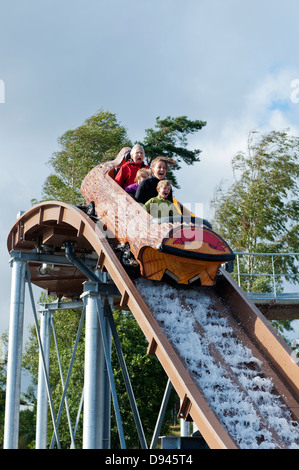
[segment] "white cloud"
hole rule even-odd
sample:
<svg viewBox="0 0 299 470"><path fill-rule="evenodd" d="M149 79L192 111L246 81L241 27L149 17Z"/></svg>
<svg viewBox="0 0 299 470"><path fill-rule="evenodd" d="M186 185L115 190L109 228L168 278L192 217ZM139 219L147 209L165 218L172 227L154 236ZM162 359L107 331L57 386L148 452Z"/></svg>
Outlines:
<svg viewBox="0 0 299 470"><path fill-rule="evenodd" d="M254 127L258 127L266 130L271 129L274 124L276 129L283 127L293 125L288 116L294 107L292 99L292 94L294 91L291 84L296 76L299 76L299 69L284 68L278 71L270 73L263 78L256 86L245 98L245 111L248 116L248 120L251 120L253 124L256 123ZM281 116L279 120L276 117Z"/></svg>
<svg viewBox="0 0 299 470"><path fill-rule="evenodd" d="M274 130L282 130L289 129L293 135L299 135L299 125L296 113L299 106L292 103L290 96L292 89L289 84L296 75L296 71L286 68L268 74L252 86L245 95L238 98L242 101L241 114L236 114L233 108L229 110L225 119L215 119L211 126L207 126L193 143L194 148L202 148L201 162L192 167L186 167L180 177L181 190L177 192L179 198L185 198L184 201L204 202L204 216L208 218L212 216L210 208L210 201L217 186L222 180L226 180L228 184L232 181L232 175L231 159L237 152L242 151L246 152L249 132L254 129L264 133Z"/></svg>

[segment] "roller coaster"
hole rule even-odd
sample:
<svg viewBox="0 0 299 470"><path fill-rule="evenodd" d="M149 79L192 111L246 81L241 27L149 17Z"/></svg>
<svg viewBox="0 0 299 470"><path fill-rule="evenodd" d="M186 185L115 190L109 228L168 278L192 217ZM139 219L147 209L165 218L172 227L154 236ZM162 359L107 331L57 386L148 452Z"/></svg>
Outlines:
<svg viewBox="0 0 299 470"><path fill-rule="evenodd" d="M233 260L234 254L226 242L200 219L189 212L176 200L180 216L172 219L156 221L113 180L117 170L124 162L128 148L124 148L115 160L103 163L91 171L82 182L81 191L86 201L86 209L55 201L43 202L31 208L17 219L8 236L8 249L12 256L16 252L30 255L27 263L32 283L59 297L77 298L83 295L83 284L90 279L90 269L86 267L88 260L93 260L98 271L107 273L108 281L99 288L102 296L112 296L115 307L131 311L148 341L148 353L157 357L181 400L180 417L195 423L210 449L267 448L299 448L299 368L292 351L257 308L234 281L225 268L226 264ZM51 259L51 268L49 272L41 270L41 258L46 260L48 255Z"/></svg>

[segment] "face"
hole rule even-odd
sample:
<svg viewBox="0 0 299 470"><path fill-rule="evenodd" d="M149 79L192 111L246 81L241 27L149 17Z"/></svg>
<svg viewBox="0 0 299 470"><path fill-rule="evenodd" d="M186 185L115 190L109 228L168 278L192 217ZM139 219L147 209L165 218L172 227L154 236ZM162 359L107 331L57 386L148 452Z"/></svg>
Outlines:
<svg viewBox="0 0 299 470"><path fill-rule="evenodd" d="M165 175L166 175L167 169L165 162L161 161L162 162L159 162L154 166L152 170L155 177L161 180L164 179Z"/></svg>
<svg viewBox="0 0 299 470"><path fill-rule="evenodd" d="M144 155L142 151L143 150L137 149L131 154L131 156L132 160L136 163L142 163L143 159L144 159Z"/></svg>
<svg viewBox="0 0 299 470"><path fill-rule="evenodd" d="M163 198L166 199L168 196L170 192L171 187L167 185L163 185L157 189L158 195Z"/></svg>

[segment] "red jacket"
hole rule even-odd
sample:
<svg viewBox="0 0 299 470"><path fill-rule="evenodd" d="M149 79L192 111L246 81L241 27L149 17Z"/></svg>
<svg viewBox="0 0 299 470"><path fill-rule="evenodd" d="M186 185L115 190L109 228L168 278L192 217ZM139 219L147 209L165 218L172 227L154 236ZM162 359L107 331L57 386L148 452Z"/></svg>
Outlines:
<svg viewBox="0 0 299 470"><path fill-rule="evenodd" d="M125 188L131 184L135 182L136 175L138 170L142 168L148 168L150 167L146 165L145 166L143 162L141 163L127 162L123 165L122 165L120 169L115 178L115 181L123 188Z"/></svg>

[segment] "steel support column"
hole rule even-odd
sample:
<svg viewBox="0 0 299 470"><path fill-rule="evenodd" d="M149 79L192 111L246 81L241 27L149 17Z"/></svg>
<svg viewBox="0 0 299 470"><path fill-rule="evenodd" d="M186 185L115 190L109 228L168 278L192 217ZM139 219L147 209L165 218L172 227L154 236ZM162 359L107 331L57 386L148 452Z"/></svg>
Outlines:
<svg viewBox="0 0 299 470"><path fill-rule="evenodd" d="M8 354L6 392L5 419L4 432L4 449L18 449L19 421L21 382L22 346L23 340L24 308L25 290L25 277L26 261L15 257L11 260L12 272L11 299L10 312L9 337Z"/></svg>
<svg viewBox="0 0 299 470"><path fill-rule="evenodd" d="M98 305L97 303L99 295L97 291L97 283L91 282L85 282L84 287L84 292L82 296L86 305L85 353L84 390L83 434L83 449L100 449L104 448L103 440L104 436L104 429L108 427L104 422L107 412L103 398L107 389L107 373L105 373L105 359L99 322L98 317ZM105 448L107 445L107 436L105 436Z"/></svg>
<svg viewBox="0 0 299 470"><path fill-rule="evenodd" d="M101 407L103 415L103 419L102 423L103 427L102 436L102 449L110 449L111 443L111 396L109 378L108 370L105 358L104 359L104 363L102 391L102 398ZM104 317L104 321L105 329L104 334L106 335L108 348L109 357L109 361L111 361L111 331L109 323L106 317Z"/></svg>
<svg viewBox="0 0 299 470"><path fill-rule="evenodd" d="M159 413L154 432L150 446L150 449L155 449L157 444L160 432L163 422L165 414L169 400L172 389L173 388L170 379L168 379L164 394L161 405Z"/></svg>
<svg viewBox="0 0 299 470"><path fill-rule="evenodd" d="M44 375L42 352L40 350L39 355L39 366L38 379L37 402L36 434L36 449L45 449L47 445L47 432L48 402L48 398L46 382ZM51 313L48 309L41 313L40 324L40 333L45 363L46 372L48 375L49 369L50 345L50 336L51 328L50 324L51 318Z"/></svg>

